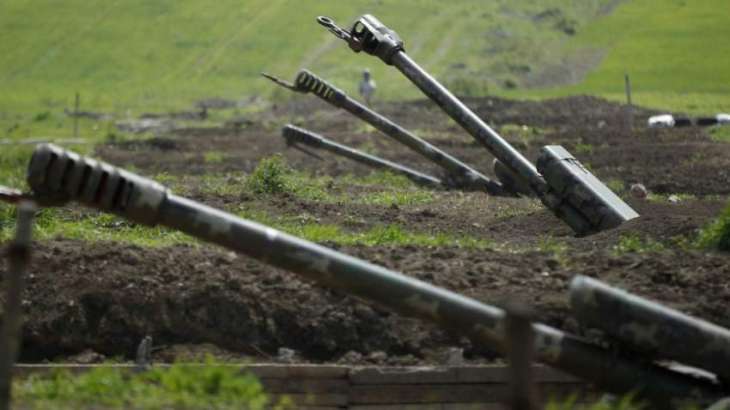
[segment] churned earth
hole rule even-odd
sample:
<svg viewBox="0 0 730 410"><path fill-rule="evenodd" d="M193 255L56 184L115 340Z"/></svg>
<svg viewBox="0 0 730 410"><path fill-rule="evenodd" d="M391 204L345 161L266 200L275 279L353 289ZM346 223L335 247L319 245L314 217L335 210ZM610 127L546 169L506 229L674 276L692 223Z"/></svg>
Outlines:
<svg viewBox="0 0 730 410"><path fill-rule="evenodd" d="M419 234L474 238L476 245L441 244L369 245L324 241L325 245L493 305L516 299L530 304L536 319L569 331L586 334L571 317L566 295L570 279L577 274L590 275L727 327L726 307L730 299L730 255L697 249L692 245L699 231L723 209L730 194L730 144L713 140L704 128L650 130L643 127L652 110L636 109L630 127L625 107L593 97L575 97L537 102L510 101L492 98L466 99L467 103L533 161L542 145L562 144L634 207L642 217L613 230L580 239L535 200L527 198L495 198L479 192L433 191L412 202L356 200L378 192L378 186L337 182L368 177L370 169L321 152L322 161L286 147L278 131L287 121L317 131L332 139L437 175L438 170L411 152L343 112L308 99L296 99L251 116L243 127L185 128L150 139L109 143L96 147L96 156L117 165L174 182L184 195L219 208L335 226L347 233L366 232L376 226L394 226ZM147 334L154 338L156 360L169 361L207 352L224 358L263 361L277 360L282 347L295 351L294 361L392 364L441 363L451 347L463 347L466 359L477 363L497 359L493 351L427 325L366 304L346 295L216 247L189 242L152 248L117 242L89 242L60 237L40 243L35 252L24 303L27 314L23 359L75 361L92 351L108 358L132 359L137 344ZM378 110L490 176L492 156L428 101L381 104ZM303 174L332 179L321 186L325 196L312 197L288 193L259 195L237 188L262 159L281 152L289 166ZM628 188L635 183L644 183L650 194L645 200L632 197ZM206 189L212 174L227 182L227 189Z"/></svg>

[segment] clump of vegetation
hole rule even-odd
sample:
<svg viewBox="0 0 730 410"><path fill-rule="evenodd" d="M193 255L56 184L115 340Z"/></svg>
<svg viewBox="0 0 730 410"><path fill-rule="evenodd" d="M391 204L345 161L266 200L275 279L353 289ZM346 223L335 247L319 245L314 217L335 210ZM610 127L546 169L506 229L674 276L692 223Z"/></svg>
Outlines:
<svg viewBox="0 0 730 410"><path fill-rule="evenodd" d="M249 191L256 194L279 194L286 193L296 195L304 199L313 200L323 200L327 198L327 193L323 186L328 184L331 179L321 178L315 178L295 172L292 168L290 168L283 157L279 153L272 156L261 160L253 172L247 178L245 182L245 188Z"/></svg>
<svg viewBox="0 0 730 410"><path fill-rule="evenodd" d="M270 157L262 159L252 173L247 179L245 185L247 189L254 193L261 194L277 194L287 192L291 192L293 188L288 177L292 172L281 155L277 154Z"/></svg>
<svg viewBox="0 0 730 410"><path fill-rule="evenodd" d="M730 127L724 126L719 126L717 127L713 127L710 131L711 138L717 141L724 142L730 142Z"/></svg>
<svg viewBox="0 0 730 410"><path fill-rule="evenodd" d="M209 151L204 153L204 162L210 164L221 163L224 161L225 157L224 153L223 153L219 151Z"/></svg>
<svg viewBox="0 0 730 410"><path fill-rule="evenodd" d="M661 243L648 238L645 239L636 234L627 234L621 236L618 243L614 246L614 250L617 254L634 253L659 252L665 250L665 246Z"/></svg>
<svg viewBox="0 0 730 410"><path fill-rule="evenodd" d="M625 189L625 184L622 180L615 178L606 181L605 184L610 190L617 194L621 194L624 193Z"/></svg>
<svg viewBox="0 0 730 410"><path fill-rule="evenodd" d="M242 372L237 368L216 363L208 359L205 366L174 365L168 368L155 368L143 373L131 373L108 367L99 368L77 375L64 371L49 375L33 376L14 384L14 395L23 408L47 409L66 408L84 409L89 408L103 408L110 409L133 408L143 410L152 410L169 408L182 409L202 408L219 409L257 409L272 408L272 404L258 380L250 374ZM286 403L277 403L273 408L285 409Z"/></svg>
<svg viewBox="0 0 730 410"><path fill-rule="evenodd" d="M429 203L433 201L434 199L432 192L423 190L403 190L390 192L386 191L367 194L363 199L363 203L384 206L405 206Z"/></svg>
<svg viewBox="0 0 730 410"><path fill-rule="evenodd" d="M580 143L576 144L574 149L576 154L585 155L591 155L594 151L594 146L590 144L583 143Z"/></svg>
<svg viewBox="0 0 730 410"><path fill-rule="evenodd" d="M697 240L699 246L705 248L716 249L722 251L730 252L730 205L728 205L722 212L717 219L701 230Z"/></svg>

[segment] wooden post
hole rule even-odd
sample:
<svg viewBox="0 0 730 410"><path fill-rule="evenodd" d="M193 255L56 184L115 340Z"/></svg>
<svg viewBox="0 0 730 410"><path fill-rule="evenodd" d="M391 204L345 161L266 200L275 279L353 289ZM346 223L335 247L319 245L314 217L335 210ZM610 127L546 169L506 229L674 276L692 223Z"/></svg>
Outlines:
<svg viewBox="0 0 730 410"><path fill-rule="evenodd" d="M74 138L78 138L78 121L79 115L80 97L79 92L76 92L75 96L74 117L73 124L74 122L74 129L73 134Z"/></svg>
<svg viewBox="0 0 730 410"><path fill-rule="evenodd" d="M626 114L627 130L633 130L633 108L631 90L631 84L629 74L625 72L625 90L627 103Z"/></svg>
<svg viewBox="0 0 730 410"><path fill-rule="evenodd" d="M13 366L20 350L22 331L22 296L25 285L25 276L29 262L33 220L36 208L33 202L25 200L19 203L17 209L16 232L15 237L7 252L8 262L8 270L5 275L6 289L6 302L0 344L0 410L6 410L10 408Z"/></svg>
<svg viewBox="0 0 730 410"><path fill-rule="evenodd" d="M529 309L523 305L515 303L506 307L506 324L507 344L506 349L510 367L510 409L515 410L535 410L540 408L534 378L532 364L533 364L535 336L531 321Z"/></svg>

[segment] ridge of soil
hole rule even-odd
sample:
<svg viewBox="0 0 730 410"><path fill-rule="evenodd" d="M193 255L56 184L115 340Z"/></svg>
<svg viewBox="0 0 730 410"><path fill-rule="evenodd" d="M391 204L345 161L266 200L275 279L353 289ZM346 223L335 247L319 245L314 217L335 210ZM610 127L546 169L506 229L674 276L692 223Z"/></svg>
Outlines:
<svg viewBox="0 0 730 410"><path fill-rule="evenodd" d="M260 159L281 151L292 168L316 175L367 175L371 170L343 159L325 155L321 162L285 147L278 128L290 120L340 142L374 151L387 158L436 174L438 170L404 147L365 129L357 119L309 99L296 99L260 114L242 129L219 128L187 129L147 140L110 143L96 147L96 155L116 165L136 167L142 175L165 172L191 181L191 198L216 207L229 208L240 204L280 215L309 215L318 223L336 224L356 233L377 225L397 224L428 233L447 233L494 241L493 249L414 246L328 246L493 305L516 297L531 304L538 320L568 331L590 335L571 318L566 287L574 274L590 275L723 326L730 326L727 310L730 292L728 255L688 249L681 244L688 242L723 209L730 193L730 144L713 141L702 128L646 130L645 119L654 111L637 109L632 130L624 125L624 106L596 98L581 96L537 102L510 101L494 98L464 99L477 113L498 128L511 123L504 136L532 160L546 144L562 144L603 180L615 180L625 188L638 181L657 194L687 194L676 203L625 198L642 216L613 230L578 239L558 219L528 199L494 198L478 192L433 191L433 201L411 206L388 206L316 202L285 195L264 196L207 194L194 182L208 174L242 175L253 170ZM189 245L152 248L116 243L89 243L60 238L40 243L35 251L24 301L27 316L23 360L77 360L77 354L89 349L108 357L133 358L137 343L146 335L154 336L157 360L174 360L185 354L205 352L227 357L269 361L282 348L295 349L298 361L397 364L439 364L449 347L461 346L468 361L495 361L494 351L422 323L365 304L339 291L323 288L290 274L214 247ZM462 160L491 175L491 156L426 100L378 105L379 110ZM662 250L647 252L620 252L620 245L627 235L662 244ZM205 161L207 150L225 153L221 161ZM545 241L560 245L560 251L550 250ZM359 195L356 187L344 188L349 195ZM527 124L527 132L514 131Z"/></svg>

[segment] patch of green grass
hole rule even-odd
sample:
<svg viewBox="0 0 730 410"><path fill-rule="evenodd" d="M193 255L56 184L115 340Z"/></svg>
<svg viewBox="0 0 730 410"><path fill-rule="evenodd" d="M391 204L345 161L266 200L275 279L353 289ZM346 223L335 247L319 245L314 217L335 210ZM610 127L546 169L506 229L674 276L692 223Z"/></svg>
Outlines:
<svg viewBox="0 0 730 410"><path fill-rule="evenodd" d="M208 151L203 154L204 162L212 164L221 163L223 162L225 158L225 154L223 152L217 151Z"/></svg>
<svg viewBox="0 0 730 410"><path fill-rule="evenodd" d="M47 240L59 237L89 241L111 241L127 243L150 247L160 247L183 243L198 243L195 239L180 232L161 227L148 227L131 223L113 215L92 211L79 212L70 208L41 208L37 214L34 226L34 238L38 240ZM15 234L15 211L13 207L0 203L0 241L7 241Z"/></svg>
<svg viewBox="0 0 730 410"><path fill-rule="evenodd" d="M345 231L340 226L332 224L323 224L313 220L309 215L301 215L293 217L272 216L260 210L242 208L236 213L241 217L255 221L296 236L318 243L331 242L346 245L356 245L377 246L386 245L451 246L480 249L493 249L495 245L492 241L461 235L455 235L444 233L436 233L432 234L410 231L400 225L395 224L375 226L365 231L357 232Z"/></svg>
<svg viewBox="0 0 730 410"><path fill-rule="evenodd" d="M506 124L500 127L500 132L506 135L519 138L527 147L531 144L535 138L544 134L544 130L540 128L526 125Z"/></svg>
<svg viewBox="0 0 730 410"><path fill-rule="evenodd" d="M296 172L289 166L281 155L277 154L270 157L262 159L252 173L246 178L244 186L249 191L255 194L281 194L286 193L298 196L304 199L315 200L322 200L327 199L328 195L324 188L325 181L322 179L312 178L304 174Z"/></svg>
<svg viewBox="0 0 730 410"><path fill-rule="evenodd" d="M593 153L594 151L594 146L590 144L580 143L579 143L575 145L574 150L576 154L581 155L589 155Z"/></svg>
<svg viewBox="0 0 730 410"><path fill-rule="evenodd" d="M697 239L697 245L703 248L715 249L722 251L730 251L730 205L728 205L714 221L702 229Z"/></svg>
<svg viewBox="0 0 730 410"><path fill-rule="evenodd" d="M245 184L246 188L252 192L258 194L278 194L292 191L294 188L287 177L292 171L285 162L282 156L277 154L273 156L260 160L256 168L247 178Z"/></svg>
<svg viewBox="0 0 730 410"><path fill-rule="evenodd" d="M367 204L386 206L406 206L430 203L434 201L434 196L431 191L421 190L412 190L408 191L385 191L366 194L355 201Z"/></svg>
<svg viewBox="0 0 730 410"><path fill-rule="evenodd" d="M572 410L578 408L589 410L645 410L647 406L638 401L633 394L628 394L613 400L603 399L592 404L588 404L578 403L578 396L572 396L566 399L558 400L550 399L545 409L548 410Z"/></svg>
<svg viewBox="0 0 730 410"><path fill-rule="evenodd" d="M537 248L540 252L551 253L559 257L563 255L567 252L568 247L565 243L554 238L548 236L544 236L539 240L537 244Z"/></svg>
<svg viewBox="0 0 730 410"><path fill-rule="evenodd" d="M337 179L338 183L361 186L366 186L382 188L383 186L397 189L413 187L413 182L404 176L385 171L377 170L363 177L358 177L351 175L346 175Z"/></svg>
<svg viewBox="0 0 730 410"><path fill-rule="evenodd" d="M33 376L16 382L13 387L16 401L25 408L38 409L53 409L62 408L89 409L93 408L116 409L132 408L141 410L184 409L238 409L291 408L284 402L272 403L264 392L261 384L254 376L234 367L222 365L209 360L205 366L188 366L177 364L167 368L154 368L146 372L136 373L110 368L100 368L76 375L61 371L43 376Z"/></svg>
<svg viewBox="0 0 730 410"><path fill-rule="evenodd" d="M62 110L72 109L77 91L81 96L81 110L116 113L117 118L144 113L187 109L198 99L216 96L237 100L258 94L272 99L289 98L290 94L259 77L262 70L290 78L294 67L308 67L354 96L363 67L368 67L378 82L389 86L379 88L376 99L399 99L421 97L421 93L395 70L371 57L356 55L314 21L317 15L328 14L345 27L364 11L374 14L403 37L410 54L433 74L463 94L480 94L526 76L536 67L561 61L567 34L552 20L535 24L534 17L547 10L559 9L560 19L575 24L579 33L611 0L559 0L482 2L478 0L464 0L447 4L437 0L372 1L360 0L323 4L313 1L298 2L295 8L284 0L222 0L212 4L201 0L182 3L169 0L131 0L123 2L68 0L60 12L53 1L7 0L0 15L0 81L4 86L0 101L0 136L25 137L32 135L70 136L72 127ZM106 125L80 118L80 135L106 135ZM32 122L37 113L50 112L48 120Z"/></svg>
<svg viewBox="0 0 730 410"><path fill-rule="evenodd" d="M624 234L619 239L618 243L614 245L613 250L616 254L633 253L660 252L666 249L665 245L650 238L643 238L637 234Z"/></svg>
<svg viewBox="0 0 730 410"><path fill-rule="evenodd" d="M719 126L715 127L712 127L709 132L712 138L717 141L726 142L730 142L730 126Z"/></svg>
<svg viewBox="0 0 730 410"><path fill-rule="evenodd" d="M625 101L624 88L624 74L628 73L631 79L633 103L642 106L661 108L693 114L712 114L730 109L730 53L717 53L717 46L730 37L730 28L725 14L716 12L727 8L726 0L707 0L692 2L681 0L636 0L623 2L611 14L596 20L582 29L570 42L574 50L588 49L601 50L605 55L600 64L576 85L543 90L518 91L505 94L514 96L543 97L582 94L599 95L617 101Z"/></svg>
<svg viewBox="0 0 730 410"><path fill-rule="evenodd" d="M621 180L616 178L612 178L605 181L605 185L612 191L618 195L622 194L626 189L626 184Z"/></svg>

